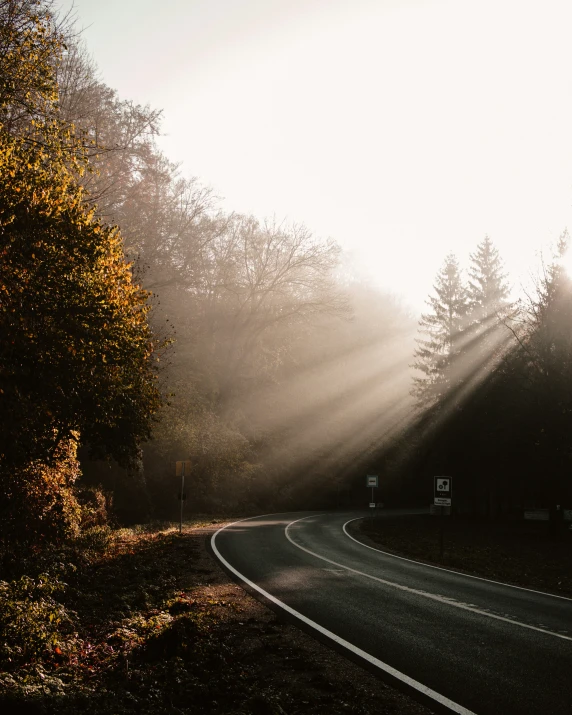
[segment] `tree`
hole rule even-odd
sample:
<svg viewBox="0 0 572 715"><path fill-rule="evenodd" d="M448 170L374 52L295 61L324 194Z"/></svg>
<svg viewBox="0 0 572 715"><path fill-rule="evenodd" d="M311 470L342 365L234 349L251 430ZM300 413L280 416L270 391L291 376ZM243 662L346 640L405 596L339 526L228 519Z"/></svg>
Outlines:
<svg viewBox="0 0 572 715"><path fill-rule="evenodd" d="M88 158L90 171L81 176L81 183L86 189L86 198L92 204L97 204L98 215L108 223L123 225L122 210L131 188L139 173L157 153L153 143L159 132L160 111L137 105L130 101L119 99L117 92L99 81L96 67L84 48L70 29L66 29L64 36L66 52L63 58L54 65L58 92L58 114L61 119L74 126L77 137L81 140Z"/></svg>
<svg viewBox="0 0 572 715"><path fill-rule="evenodd" d="M467 288L467 310L466 325L463 336L461 353L457 361L458 369L463 372L464 392L473 389L484 380L501 358L510 344L510 334L505 323L510 322L514 307L508 300L509 288L498 251L488 236L484 237L474 253L470 255L469 278Z"/></svg>
<svg viewBox="0 0 572 715"><path fill-rule="evenodd" d="M323 314L341 315L347 311L347 305L334 280L334 270L338 263L339 249L334 242L317 240L303 225L286 226L273 223L261 224L253 218L236 216L229 224L226 234L226 246L230 251L227 262L219 262L211 276L211 292L219 292L220 298L211 315L211 323L217 332L213 336L216 346L215 359L221 370L221 394L226 396L258 377L270 374L288 343L290 330Z"/></svg>
<svg viewBox="0 0 572 715"><path fill-rule="evenodd" d="M121 235L117 229L104 225L87 205L79 179L88 162L83 140L59 114L55 68L61 60L63 41L40 3L6 2L0 4L0 237L0 476L4 496L16 493L19 479L40 479L39 469L29 470L30 464L56 466L59 460L75 460L74 441L89 444L96 455L111 455L126 465L137 460L140 442L149 437L152 417L160 405L154 360L159 346L148 325L148 294L133 281L131 266L124 259ZM24 92L11 90L20 79L27 84Z"/></svg>
<svg viewBox="0 0 572 715"><path fill-rule="evenodd" d="M436 277L434 288L434 295L430 296L427 302L432 311L422 315L419 325L420 334L428 336L416 340L418 346L414 353L415 361L412 366L423 374L423 377L415 376L412 394L416 399L419 406L427 407L445 396L454 385L461 379L456 362L461 353L463 345L463 336L466 326L469 303L466 289L463 283L458 262L454 254L450 253Z"/></svg>
<svg viewBox="0 0 572 715"><path fill-rule="evenodd" d="M514 348L506 363L506 373L518 387L519 410L527 416L528 442L534 446L535 462L541 465L545 475L543 482L546 494L556 501L566 495L568 499L572 498L572 487L569 476L572 463L572 451L569 446L572 432L572 279L566 267L570 241L567 231L560 236L552 262L544 267L535 290L521 306L519 318L513 330L516 340Z"/></svg>
<svg viewBox="0 0 572 715"><path fill-rule="evenodd" d="M509 298L510 288L507 282L503 263L497 250L489 237L485 236L478 246L475 252L470 257L469 277L467 290L468 306L468 321L478 335L488 334L506 318L510 312L512 307Z"/></svg>

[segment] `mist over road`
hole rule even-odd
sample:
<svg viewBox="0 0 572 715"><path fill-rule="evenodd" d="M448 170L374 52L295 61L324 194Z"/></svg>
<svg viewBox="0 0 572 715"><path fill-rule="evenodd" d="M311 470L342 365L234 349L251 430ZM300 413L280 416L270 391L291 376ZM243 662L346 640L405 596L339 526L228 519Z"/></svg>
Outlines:
<svg viewBox="0 0 572 715"><path fill-rule="evenodd" d="M306 626L395 682L430 700L434 707L481 715L537 715L541 713L568 715L572 712L572 600L509 586L440 569L385 554L355 541L343 527L348 521L364 516L364 512L308 514L299 512L258 517L234 523L213 535L211 543L216 556L235 576ZM397 513L387 512L383 518L390 518Z"/></svg>

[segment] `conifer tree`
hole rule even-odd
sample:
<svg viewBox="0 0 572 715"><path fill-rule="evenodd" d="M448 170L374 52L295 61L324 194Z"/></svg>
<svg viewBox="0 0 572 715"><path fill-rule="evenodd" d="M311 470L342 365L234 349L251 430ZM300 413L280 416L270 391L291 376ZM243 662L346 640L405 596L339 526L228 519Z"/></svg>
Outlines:
<svg viewBox="0 0 572 715"><path fill-rule="evenodd" d="M480 323L484 328L489 323L502 316L508 306L509 287L507 283L503 264L498 251L488 235L479 244L476 250L470 257L469 277L467 291L467 295L469 303L470 321Z"/></svg>
<svg viewBox="0 0 572 715"><path fill-rule="evenodd" d="M413 367L424 374L420 377L414 377L414 385L411 393L417 400L419 406L429 406L443 397L458 381L455 368L456 360L461 353L463 334L466 324L469 303L467 293L456 256L450 252L436 277L433 293L426 302L432 311L422 315L419 325L419 332L425 336L417 340L418 346L414 354L415 360Z"/></svg>
<svg viewBox="0 0 572 715"><path fill-rule="evenodd" d="M474 384L480 383L498 361L499 356L503 353L503 349L510 341L510 334L505 325L514 307L509 300L509 289L502 259L488 235L478 245L475 252L470 255L469 277L467 289L468 301L468 312L467 327L464 338L464 362L463 369Z"/></svg>
<svg viewBox="0 0 572 715"><path fill-rule="evenodd" d="M570 389L572 372L572 279L567 268L567 256L570 249L570 238L566 230L559 238L552 263L545 267L543 274L536 287L536 296L530 298L521 316L519 349L527 354L529 372L538 376L546 390L550 383L561 382L555 392L560 394L564 391L572 393Z"/></svg>
<svg viewBox="0 0 572 715"><path fill-rule="evenodd" d="M540 474L544 499L552 500L555 504L572 498L570 475L572 464L572 451L570 447L570 436L572 432L572 279L569 268L570 238L566 230L560 237L551 263L544 266L535 288L522 303L513 331L516 341L504 364L504 375L510 387L510 413L519 415L520 424L518 438L527 442L522 473L528 477L527 490L534 495Z"/></svg>

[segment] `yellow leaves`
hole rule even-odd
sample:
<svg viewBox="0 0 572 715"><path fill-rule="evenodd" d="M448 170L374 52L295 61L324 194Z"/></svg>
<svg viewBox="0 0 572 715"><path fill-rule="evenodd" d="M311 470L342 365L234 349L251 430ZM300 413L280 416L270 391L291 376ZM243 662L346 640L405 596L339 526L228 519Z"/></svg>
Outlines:
<svg viewBox="0 0 572 715"><path fill-rule="evenodd" d="M21 395L33 405L32 415L40 414L47 424L69 424L84 429L102 440L109 440L109 424L129 420L128 446L118 445L117 452L128 450L148 433L148 417L156 411L160 398L155 382L154 342L146 319L149 295L133 282L130 265L125 262L120 231L102 224L94 208L86 209L84 191L78 184L78 176L88 161L73 128L59 120L54 110L57 90L49 60L58 51L55 43L49 46L50 32L39 23L20 44L19 52L26 43L26 57L14 56L19 74L8 78L28 102L41 102L26 127L26 133L17 138L0 125L0 254L4 244L9 247L9 255L2 255L0 330L14 364L5 366L15 375ZM20 423L7 426L7 435L0 435L0 452L11 434L26 447L35 444L38 437L23 416ZM0 76L6 60L0 56ZM84 404L92 406L87 415ZM41 88L31 82L42 81ZM29 70L29 79L21 73Z"/></svg>

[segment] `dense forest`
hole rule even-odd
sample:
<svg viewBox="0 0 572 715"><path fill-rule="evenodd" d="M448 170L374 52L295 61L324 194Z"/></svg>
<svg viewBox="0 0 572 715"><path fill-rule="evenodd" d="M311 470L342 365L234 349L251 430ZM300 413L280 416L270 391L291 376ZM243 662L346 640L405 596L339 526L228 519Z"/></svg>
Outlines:
<svg viewBox="0 0 572 715"><path fill-rule="evenodd" d="M2 538L5 545L35 538L61 538L108 519L130 524L153 518L173 518L178 510L175 462L184 458L193 464L188 481L186 511L241 510L339 501L347 493L348 479L402 423L412 406L407 365L413 343L414 321L397 300L357 281L334 240L316 238L306 226L222 211L213 191L194 178L187 178L157 148L161 112L122 99L99 79L96 67L67 19L51 18L49 2L2 3L2 149L3 162L2 365Z"/></svg>
<svg viewBox="0 0 572 715"><path fill-rule="evenodd" d="M69 536L87 524L113 519L123 523L174 517L178 509L175 461L191 460L185 506L188 512L362 504L365 473L380 473L382 499L428 499L432 473L454 474L458 508L477 511L570 501L569 450L570 279L563 262L570 241L566 232L528 290L511 285L493 241L486 236L472 253L466 277L453 254L446 256L419 324L397 300L356 279L336 242L315 237L307 226L223 211L213 190L185 174L159 151L160 111L134 104L104 84L70 20L50 16L50 2L4 2L0 6L2 28L1 79L2 234L1 503L3 544Z"/></svg>
<svg viewBox="0 0 572 715"><path fill-rule="evenodd" d="M427 501L431 495L431 474L454 475L456 511L492 516L504 513L522 514L523 509L537 507L561 509L572 502L570 429L571 423L570 363L572 344L572 279L567 269L570 238L564 230L552 254L543 262L531 286L521 288L519 297L513 299L500 255L487 235L472 254L466 281L454 254L448 255L434 283L434 291L427 302L430 311L421 317L414 362L413 394L418 408L417 416L385 454L389 472L400 486L400 492Z"/></svg>

